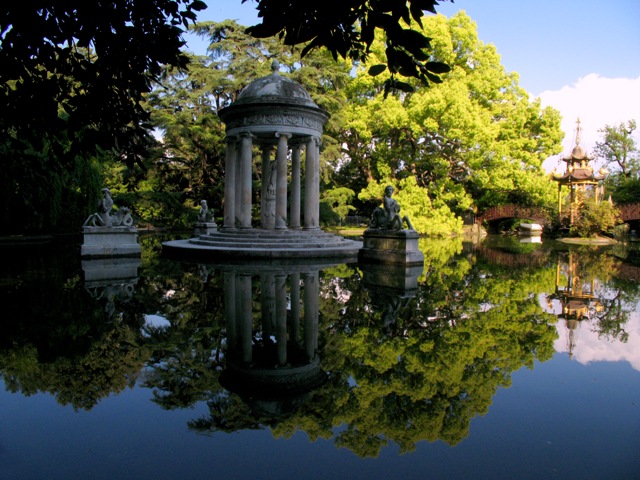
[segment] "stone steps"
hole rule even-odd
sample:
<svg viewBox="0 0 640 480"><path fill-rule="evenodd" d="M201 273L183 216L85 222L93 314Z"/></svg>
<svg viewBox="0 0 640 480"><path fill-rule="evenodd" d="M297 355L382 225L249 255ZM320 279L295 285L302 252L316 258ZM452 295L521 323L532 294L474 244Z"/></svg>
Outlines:
<svg viewBox="0 0 640 480"><path fill-rule="evenodd" d="M279 230L247 229L222 230L208 234L204 234L190 239L164 243L167 252L178 254L194 254L222 258L299 258L322 257L344 257L357 256L357 252L362 246L361 242L355 241L317 229L311 230L291 230L287 229Z"/></svg>
<svg viewBox="0 0 640 480"><path fill-rule="evenodd" d="M246 248L264 248L283 249L332 247L342 245L351 245L351 241L340 236L320 231L287 231L283 232L257 231L240 231L234 232L218 232L197 237L190 240L191 244L207 246L223 246L235 249Z"/></svg>

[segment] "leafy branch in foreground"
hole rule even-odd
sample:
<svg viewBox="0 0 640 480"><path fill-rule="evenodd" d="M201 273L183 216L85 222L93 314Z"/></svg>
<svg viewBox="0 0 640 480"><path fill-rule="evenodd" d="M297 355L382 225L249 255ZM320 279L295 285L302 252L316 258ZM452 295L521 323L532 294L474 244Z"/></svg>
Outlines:
<svg viewBox="0 0 640 480"><path fill-rule="evenodd" d="M431 39L415 29L403 27L402 23L409 26L413 20L423 29L422 19L425 11L436 13L437 0L356 0L348 2L341 0L329 0L310 4L305 0L258 0L257 10L263 22L248 28L247 32L259 39L279 35L287 45L306 44L302 51L302 56L315 48L326 47L336 60L338 56L356 61L366 60L377 29L384 31L386 35L386 64L376 65L369 70L373 76L388 69L392 76L385 83L386 90L414 91L409 83L398 80L395 75L419 79L426 84L442 82L440 75L450 71L450 67L444 63L431 61Z"/></svg>

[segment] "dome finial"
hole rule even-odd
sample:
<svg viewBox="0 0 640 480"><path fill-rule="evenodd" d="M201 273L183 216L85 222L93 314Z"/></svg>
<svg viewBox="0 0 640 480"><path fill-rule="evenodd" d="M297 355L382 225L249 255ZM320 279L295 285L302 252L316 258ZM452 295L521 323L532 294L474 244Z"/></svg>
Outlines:
<svg viewBox="0 0 640 480"><path fill-rule="evenodd" d="M277 74L279 71L280 65L277 59L274 59L272 63L271 68L273 74Z"/></svg>

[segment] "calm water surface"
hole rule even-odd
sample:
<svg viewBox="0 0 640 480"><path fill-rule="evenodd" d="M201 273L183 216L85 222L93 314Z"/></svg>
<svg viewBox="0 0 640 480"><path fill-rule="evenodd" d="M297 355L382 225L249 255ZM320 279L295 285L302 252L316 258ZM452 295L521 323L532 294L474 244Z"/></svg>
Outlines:
<svg viewBox="0 0 640 480"><path fill-rule="evenodd" d="M489 238L481 244L424 241L425 269L401 271L341 264L236 266L177 262L161 257L159 237L140 237L144 255L140 261L80 263L78 246L68 241L25 249L1 249L0 292L3 308L0 350L0 479L350 478L463 479L638 479L640 470L640 258L636 244L602 248L571 247L550 241L531 245L507 238Z"/></svg>

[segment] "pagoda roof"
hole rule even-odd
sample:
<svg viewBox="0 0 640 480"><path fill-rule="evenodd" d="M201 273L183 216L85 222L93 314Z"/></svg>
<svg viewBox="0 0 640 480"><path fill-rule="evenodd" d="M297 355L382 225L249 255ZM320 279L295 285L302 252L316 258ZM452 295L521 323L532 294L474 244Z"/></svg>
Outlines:
<svg viewBox="0 0 640 480"><path fill-rule="evenodd" d="M561 158L564 162L574 162L586 160L587 161L593 160L595 157L588 155L585 151L580 145L576 145L573 149L570 156Z"/></svg>
<svg viewBox="0 0 640 480"><path fill-rule="evenodd" d="M596 172L590 167L576 167L567 169L564 173L558 173L554 171L552 174L552 179L564 184L573 183L596 183L605 179L609 172L604 168Z"/></svg>

